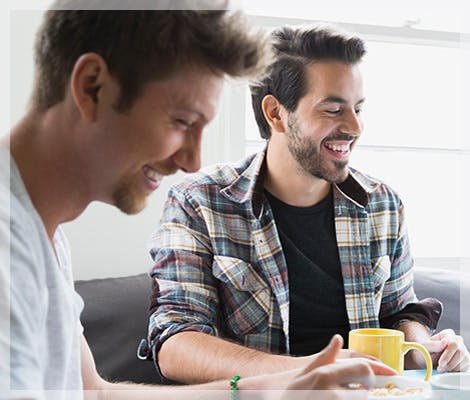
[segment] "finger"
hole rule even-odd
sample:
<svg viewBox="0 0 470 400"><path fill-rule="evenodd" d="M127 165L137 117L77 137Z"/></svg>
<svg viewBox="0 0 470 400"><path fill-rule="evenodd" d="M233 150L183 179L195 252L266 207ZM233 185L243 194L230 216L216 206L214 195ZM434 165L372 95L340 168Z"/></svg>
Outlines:
<svg viewBox="0 0 470 400"><path fill-rule="evenodd" d="M446 372L459 372L461 367L461 365L464 360L464 358L461 352L457 351L451 359L447 364L446 368Z"/></svg>
<svg viewBox="0 0 470 400"><path fill-rule="evenodd" d="M318 368L317 367L329 364L334 363L343 345L343 338L339 335L334 335L327 346L319 353L315 359L306 369Z"/></svg>
<svg viewBox="0 0 470 400"><path fill-rule="evenodd" d="M388 366L381 361L376 359L371 360L367 358L354 358L350 359L338 359L335 364L344 364L351 363L357 361L361 361L365 362L372 368L373 372L377 375L385 375L389 376L398 374L396 370Z"/></svg>
<svg viewBox="0 0 470 400"><path fill-rule="evenodd" d="M422 343L423 346L431 353L439 353L443 352L446 348L448 344L448 343L447 339L441 339L439 340L430 340Z"/></svg>
<svg viewBox="0 0 470 400"><path fill-rule="evenodd" d="M346 363L335 363L322 366L308 372L302 378L302 384L310 385L309 389L318 390L326 390L350 388L351 383L352 384L367 388L371 387L375 379L372 369L365 360L354 359L354 361Z"/></svg>
<svg viewBox="0 0 470 400"><path fill-rule="evenodd" d="M431 340L439 340L447 338L451 338L456 336L455 331L452 329L446 329L437 333L431 337Z"/></svg>
<svg viewBox="0 0 470 400"><path fill-rule="evenodd" d="M342 349L339 353L338 358L344 359L355 358L364 358L372 360L378 361L379 359L373 356L353 350L346 349Z"/></svg>
<svg viewBox="0 0 470 400"><path fill-rule="evenodd" d="M438 372L443 372L448 370L448 365L458 350L458 346L457 343L453 342L449 343L445 350L441 355L438 361L438 369L437 367Z"/></svg>
<svg viewBox="0 0 470 400"><path fill-rule="evenodd" d="M460 369L461 372L468 372L470 369L470 357L467 357L465 361L464 359L464 362L462 362Z"/></svg>
<svg viewBox="0 0 470 400"><path fill-rule="evenodd" d="M379 361L367 360L371 368L375 375L385 375L390 376L397 375L397 371L387 365L386 365Z"/></svg>
<svg viewBox="0 0 470 400"><path fill-rule="evenodd" d="M351 383L363 385L364 387L369 388L373 385L375 378L372 367L369 361L359 359L351 360L351 362L339 364L334 364L327 367L334 369L334 373L335 375L333 379L341 386L348 387Z"/></svg>
<svg viewBox="0 0 470 400"><path fill-rule="evenodd" d="M470 360L470 355L464 345L462 340L459 346L453 357L447 363L446 372L457 372L466 370L466 366L467 366Z"/></svg>

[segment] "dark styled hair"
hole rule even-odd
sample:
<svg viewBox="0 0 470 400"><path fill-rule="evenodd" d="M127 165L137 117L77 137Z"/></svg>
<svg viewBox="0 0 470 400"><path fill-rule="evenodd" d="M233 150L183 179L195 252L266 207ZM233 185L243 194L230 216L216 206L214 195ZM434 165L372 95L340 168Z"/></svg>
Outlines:
<svg viewBox="0 0 470 400"><path fill-rule="evenodd" d="M330 26L321 25L314 27L283 27L272 32L274 52L274 61L268 68L264 78L255 84L251 85L252 104L256 121L260 130L261 137L268 140L271 134L269 125L265 119L261 104L264 97L269 94L273 95L290 112L295 111L300 100L306 93L307 84L305 71L307 66L319 61L338 61L350 65L360 62L366 52L365 44L361 38L348 35Z"/></svg>
<svg viewBox="0 0 470 400"><path fill-rule="evenodd" d="M76 9L82 2L76 1L56 1L56 6L47 11L42 25L36 37L35 52L35 64L36 68L35 87L32 100L35 107L43 111L63 100L66 86L77 59L85 53L94 52L103 57L111 74L120 83L121 97L117 109L123 111L129 108L138 96L144 84L150 81L166 79L183 67L190 65L206 67L218 74L239 77L254 78L264 70L269 61L270 48L266 34L248 29L245 19L240 13L222 9L200 10L130 10ZM155 0L154 4L163 3Z"/></svg>

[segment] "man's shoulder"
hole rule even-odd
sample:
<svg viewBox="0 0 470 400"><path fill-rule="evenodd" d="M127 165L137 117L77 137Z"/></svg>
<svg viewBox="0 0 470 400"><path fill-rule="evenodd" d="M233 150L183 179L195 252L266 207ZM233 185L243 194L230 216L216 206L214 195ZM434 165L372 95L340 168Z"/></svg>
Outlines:
<svg viewBox="0 0 470 400"><path fill-rule="evenodd" d="M30 233L27 236L31 235L31 230L34 225L34 220L31 214L20 199L2 182L0 185L0 221L4 224L10 225L10 231L19 230Z"/></svg>
<svg viewBox="0 0 470 400"><path fill-rule="evenodd" d="M38 256L38 242L40 239L40 234L34 217L24 204L21 198L18 197L8 186L1 182L0 185L0 240L9 243L11 255L21 254L20 249L23 251L34 252L34 257Z"/></svg>
<svg viewBox="0 0 470 400"><path fill-rule="evenodd" d="M8 187L2 183L0 186L0 240L1 256L0 264L11 265L15 265L14 272L15 276L21 275L28 276L28 292L33 290L37 292L45 279L42 253L39 247L40 234L38 230L33 217L18 197L10 191ZM15 285L19 283L15 278Z"/></svg>
<svg viewBox="0 0 470 400"><path fill-rule="evenodd" d="M0 206L4 205L9 196L10 188L10 154L8 150L0 142L0 197L1 201Z"/></svg>
<svg viewBox="0 0 470 400"><path fill-rule="evenodd" d="M203 168L199 171L193 174L189 174L180 182L174 185L171 190L185 194L194 196L200 193L205 195L209 192L217 194L226 187L234 183L249 167L255 155L252 155L236 162L230 163L220 163L211 165Z"/></svg>
<svg viewBox="0 0 470 400"><path fill-rule="evenodd" d="M8 150L2 145L0 145L0 219L1 223L10 225L11 229L14 229L19 226L26 225L26 231L30 230L30 224L32 220L31 214L29 213L24 204L25 193L19 190L21 177L16 169L15 164L11 163L11 156Z"/></svg>

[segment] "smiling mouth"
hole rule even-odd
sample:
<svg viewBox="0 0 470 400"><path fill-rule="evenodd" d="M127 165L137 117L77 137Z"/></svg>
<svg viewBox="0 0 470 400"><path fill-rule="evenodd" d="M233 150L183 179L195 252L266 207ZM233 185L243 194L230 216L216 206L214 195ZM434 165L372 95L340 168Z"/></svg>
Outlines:
<svg viewBox="0 0 470 400"><path fill-rule="evenodd" d="M349 154L351 150L351 146L354 141L352 140L344 141L346 140L338 140L336 141L329 141L324 143L325 148L337 155L339 156L342 155L344 156Z"/></svg>
<svg viewBox="0 0 470 400"><path fill-rule="evenodd" d="M165 175L164 175L160 173L154 169L147 165L146 164L143 168L144 175L150 180L154 182L161 182L163 179Z"/></svg>
<svg viewBox="0 0 470 400"><path fill-rule="evenodd" d="M343 144L325 143L325 147L335 152L341 153L345 153L350 151L350 144L352 143Z"/></svg>

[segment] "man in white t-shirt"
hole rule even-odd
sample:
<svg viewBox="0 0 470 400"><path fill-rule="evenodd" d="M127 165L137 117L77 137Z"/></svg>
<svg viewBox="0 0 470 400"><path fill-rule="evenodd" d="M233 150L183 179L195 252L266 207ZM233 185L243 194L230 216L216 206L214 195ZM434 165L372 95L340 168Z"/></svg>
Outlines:
<svg viewBox="0 0 470 400"><path fill-rule="evenodd" d="M186 390L229 389L228 382L216 382L196 387L186 386L177 391L171 388L106 382L98 374L79 321L83 303L73 288L69 247L59 225L77 218L91 201L101 201L115 206L125 213L134 214L143 209L150 194L157 189L163 177L179 170L191 172L200 168L200 148L203 128L213 119L225 75L236 77L254 77L262 71L269 56L264 35L248 31L239 15L224 11L78 11L87 8L81 1L60 1L47 13L37 36L35 48L36 80L29 108L24 116L0 145L0 309L2 318L0 328L0 398L63 399L81 399L85 390L100 398L126 399L169 398L187 398ZM233 384L241 389L335 389L326 393L336 396L366 398L365 391L339 392L351 383L370 385L374 373L393 374L390 369L374 361L357 358L334 363L342 345L341 338L335 337L323 352L306 358L304 369L254 377L245 377Z"/></svg>

